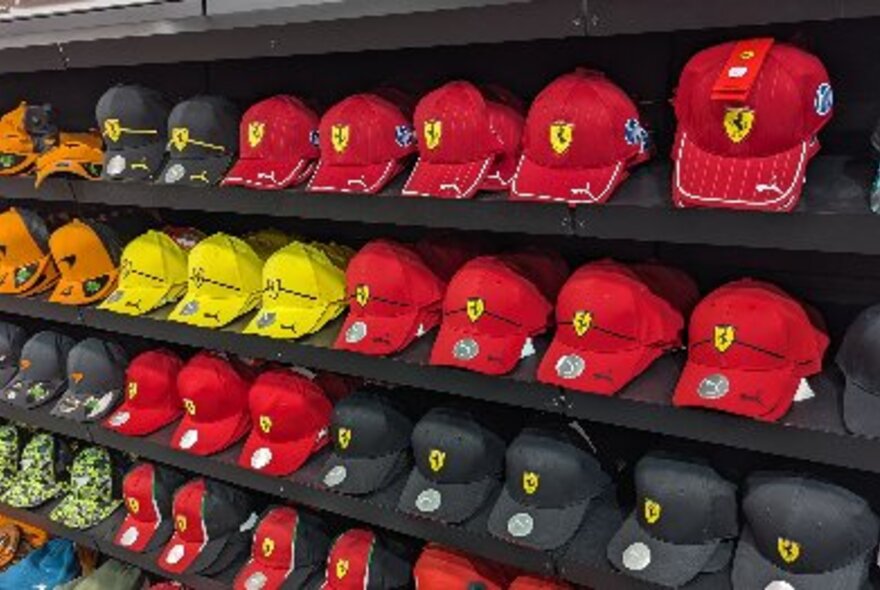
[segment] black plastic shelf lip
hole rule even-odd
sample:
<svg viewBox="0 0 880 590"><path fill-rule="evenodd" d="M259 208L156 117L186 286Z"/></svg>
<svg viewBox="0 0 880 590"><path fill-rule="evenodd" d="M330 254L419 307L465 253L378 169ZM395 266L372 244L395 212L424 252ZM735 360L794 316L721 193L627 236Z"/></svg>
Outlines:
<svg viewBox="0 0 880 590"><path fill-rule="evenodd" d="M12 296L1 296L0 301L0 312L4 312L17 315L75 325L81 324L80 309L74 306L66 306L48 302L45 298L36 297L30 298L20 298Z"/></svg>
<svg viewBox="0 0 880 590"><path fill-rule="evenodd" d="M44 181L39 188L35 187L33 177L27 176L20 176L16 177L0 177L0 199L19 200L60 201L74 201L74 194L70 184L67 180L56 178L49 178Z"/></svg>
<svg viewBox="0 0 880 590"><path fill-rule="evenodd" d="M0 503L0 514L3 514L11 518L39 528L48 532L53 535L67 539L89 548L98 549L97 540L86 532L68 528L50 519L45 509L38 509L30 510L17 508L4 504Z"/></svg>

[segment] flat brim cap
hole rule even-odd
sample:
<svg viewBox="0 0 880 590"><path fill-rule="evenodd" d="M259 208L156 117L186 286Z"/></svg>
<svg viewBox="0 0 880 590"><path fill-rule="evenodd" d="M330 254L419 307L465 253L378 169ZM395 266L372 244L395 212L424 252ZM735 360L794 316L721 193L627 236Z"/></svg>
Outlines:
<svg viewBox="0 0 880 590"><path fill-rule="evenodd" d="M58 522L70 528L81 529L90 528L102 522L122 506L122 499L117 499L98 503L91 501L87 501L72 493L64 497L51 511L49 516L51 520Z"/></svg>
<svg viewBox="0 0 880 590"><path fill-rule="evenodd" d="M421 310L416 310L409 312L391 316L367 315L349 313L346 318L334 344L334 349L349 350L371 355L386 355L401 351L409 345L416 337L420 320L425 317ZM434 326L424 328L429 329Z"/></svg>
<svg viewBox="0 0 880 590"><path fill-rule="evenodd" d="M103 421L102 425L106 428L127 436L144 436L152 433L170 424L183 415L183 411L179 405L155 405L147 406L135 405L127 398L118 408Z"/></svg>
<svg viewBox="0 0 880 590"><path fill-rule="evenodd" d="M16 375L3 390L1 395L3 400L14 405L30 409L38 407L55 399L65 391L66 379L56 379L45 381L32 381L21 375Z"/></svg>
<svg viewBox="0 0 880 590"><path fill-rule="evenodd" d="M491 512L488 523L488 530L492 535L507 541L543 550L554 550L564 545L578 532L592 500L587 499L565 506L550 508L541 508L518 503L504 486Z"/></svg>
<svg viewBox="0 0 880 590"><path fill-rule="evenodd" d="M430 356L430 365L454 366L491 375L501 375L511 372L521 359L523 350L529 338L528 334L513 332L502 336L479 333L472 330L442 323Z"/></svg>
<svg viewBox="0 0 880 590"><path fill-rule="evenodd" d="M175 532L157 559L157 563L161 569L177 574L186 573L196 573L212 565L222 553L233 534L227 535L202 542L185 541Z"/></svg>
<svg viewBox="0 0 880 590"><path fill-rule="evenodd" d="M90 422L102 419L109 414L118 403L122 397L121 391L115 390L104 392L80 392L69 389L64 392L51 411L52 415L81 422Z"/></svg>
<svg viewBox="0 0 880 590"><path fill-rule="evenodd" d="M537 374L539 381L579 391L603 395L613 395L636 377L662 353L661 349L642 346L615 351L582 350L561 341L557 335L542 358Z"/></svg>
<svg viewBox="0 0 880 590"><path fill-rule="evenodd" d="M104 154L104 164L101 179L115 181L147 181L155 179L161 170L165 157L165 142L156 142L136 147L108 148Z"/></svg>
<svg viewBox="0 0 880 590"><path fill-rule="evenodd" d="M350 495L363 495L370 494L384 488L397 475L410 466L406 450L401 450L397 452L375 457L343 457L333 453L329 455L318 479L319 485L337 492Z"/></svg>
<svg viewBox="0 0 880 590"><path fill-rule="evenodd" d="M93 293L87 295L83 289L83 282L79 280L72 280L60 278L49 297L49 302L67 305L85 305L95 303L104 299L116 288L118 275L118 271L115 269L109 271L102 277L104 281L100 288Z"/></svg>
<svg viewBox="0 0 880 590"><path fill-rule="evenodd" d="M140 553L154 550L168 542L175 530L172 518L166 518L160 521L146 521L135 518L129 513L125 518L116 533L113 540L114 544L134 552Z"/></svg>
<svg viewBox="0 0 880 590"><path fill-rule="evenodd" d="M223 156L192 158L184 158L171 156L157 178L157 183L161 184L200 187L211 186L219 184L232 164L233 156Z"/></svg>
<svg viewBox="0 0 880 590"><path fill-rule="evenodd" d="M317 567L302 567L291 570L283 567L273 567L267 564L251 558L236 575L232 588L250 590L269 590L296 589L305 588L304 584L316 573L321 569Z"/></svg>
<svg viewBox="0 0 880 590"><path fill-rule="evenodd" d="M238 460L239 465L259 472L277 476L289 475L302 467L312 455L315 449L319 431L315 431L306 436L296 440L284 441L273 441L264 436L260 430L255 428L250 433L244 445Z"/></svg>
<svg viewBox="0 0 880 590"><path fill-rule="evenodd" d="M480 189L482 183L489 171L494 159L494 155L475 161L450 163L430 162L421 157L416 163L402 191L402 195L456 199L468 199L473 197Z"/></svg>
<svg viewBox="0 0 880 590"><path fill-rule="evenodd" d="M312 333L320 329L328 321L337 317L343 308L337 305L331 304L309 307L268 307L264 304L260 311L248 324L242 332L246 334L253 334L280 339L289 339L298 338Z"/></svg>
<svg viewBox="0 0 880 590"><path fill-rule="evenodd" d="M311 173L314 166L314 161L302 159L296 161L261 159L242 159L235 163L222 182L222 186L243 186L263 190L278 190L297 185L305 181Z"/></svg>
<svg viewBox="0 0 880 590"><path fill-rule="evenodd" d="M308 190L314 192L333 192L373 194L382 190L396 175L400 169L400 163L395 160L378 163L358 165L332 165L323 159L318 164L314 174L308 184Z"/></svg>
<svg viewBox="0 0 880 590"><path fill-rule="evenodd" d="M209 422L195 422L187 413L173 432L171 443L172 448L183 450L196 455L205 456L219 452L230 446L246 434L250 426L250 416L246 413L241 415L233 415L217 421Z"/></svg>
<svg viewBox="0 0 880 590"><path fill-rule="evenodd" d="M543 166L523 155L520 160L511 188L511 194L515 199L549 201L563 201L574 204L581 203L604 203L612 196L615 190L628 176L626 162L621 161L605 166L593 168L564 168Z"/></svg>
<svg viewBox="0 0 880 590"><path fill-rule="evenodd" d="M442 483L428 480L416 466L411 472L398 503L398 509L404 512L450 523L459 523L469 519L485 504L501 484L500 480L489 476L473 482L453 483Z"/></svg>
<svg viewBox="0 0 880 590"><path fill-rule="evenodd" d="M166 319L200 327L211 328L217 328L225 326L253 309L259 302L258 298L248 295L234 297L218 298L212 298L201 296L187 296L182 299Z"/></svg>
<svg viewBox="0 0 880 590"><path fill-rule="evenodd" d="M864 436L875 438L880 437L880 396L866 389L851 379L847 379L843 394L843 417L845 426L850 432Z"/></svg>
<svg viewBox="0 0 880 590"><path fill-rule="evenodd" d="M98 307L100 309L131 316L137 316L144 315L177 300L177 292L182 293L185 289L181 287L164 286L155 288L141 287L128 289L118 288L109 295Z"/></svg>

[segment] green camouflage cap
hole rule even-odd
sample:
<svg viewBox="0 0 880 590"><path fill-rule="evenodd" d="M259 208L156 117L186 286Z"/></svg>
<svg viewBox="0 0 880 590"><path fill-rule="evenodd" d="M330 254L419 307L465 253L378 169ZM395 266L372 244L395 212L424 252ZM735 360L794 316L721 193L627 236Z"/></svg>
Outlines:
<svg viewBox="0 0 880 590"><path fill-rule="evenodd" d="M66 489L65 468L70 454L66 444L47 433L41 433L34 436L23 449L19 469L9 487L0 498L3 502L18 508L34 508L63 493Z"/></svg>
<svg viewBox="0 0 880 590"><path fill-rule="evenodd" d="M118 487L114 482L115 476L113 463L109 453L106 449L98 447L88 447L79 453L74 460L70 470L70 491L50 513L50 519L75 529L84 529L94 526L109 516L122 505L122 499Z"/></svg>
<svg viewBox="0 0 880 590"><path fill-rule="evenodd" d="M18 470L20 457L19 456L21 448L20 443L21 439L19 431L17 427L11 424L0 426L0 489L7 489L13 481Z"/></svg>
<svg viewBox="0 0 880 590"><path fill-rule="evenodd" d="M140 590L144 585L145 578L143 572L136 567L110 559L103 564L91 574L72 586L72 590Z"/></svg>

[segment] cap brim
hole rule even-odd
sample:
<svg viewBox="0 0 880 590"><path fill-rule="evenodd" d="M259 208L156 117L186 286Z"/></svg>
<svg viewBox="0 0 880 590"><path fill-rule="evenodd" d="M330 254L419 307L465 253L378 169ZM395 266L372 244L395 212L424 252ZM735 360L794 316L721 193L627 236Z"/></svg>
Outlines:
<svg viewBox="0 0 880 590"><path fill-rule="evenodd" d="M564 201L570 203L602 203L607 201L628 174L625 161L618 161L608 166L592 168L563 168L542 166L531 160L524 154L521 158L511 188L511 196L518 199L545 201L549 200Z"/></svg>
<svg viewBox="0 0 880 590"><path fill-rule="evenodd" d="M187 413L173 433L171 444L172 448L186 451L192 454L203 456L214 454L227 448L245 435L250 427L250 418L247 414L236 416L231 416L219 421L211 422L195 422Z"/></svg>
<svg viewBox="0 0 880 590"><path fill-rule="evenodd" d="M314 174L309 182L307 190L314 192L333 192L374 194L383 189L398 172L401 165L395 160L375 164L357 165L332 165L321 159L318 164Z"/></svg>
<svg viewBox="0 0 880 590"><path fill-rule="evenodd" d="M101 177L105 180L116 181L150 181L156 178L162 167L166 152L164 142L156 142L136 147L108 148L104 155L104 164Z"/></svg>
<svg viewBox="0 0 880 590"><path fill-rule="evenodd" d="M331 304L327 304L323 306L294 308L271 308L264 305L259 312L249 323L242 332L246 334L253 334L280 339L295 339L314 332L321 328L328 321L338 316L344 308Z"/></svg>
<svg viewBox="0 0 880 590"><path fill-rule="evenodd" d="M439 163L431 162L419 157L401 193L406 196L414 196L459 199L466 199L471 198L479 191L480 187L488 172L495 157L492 155L480 160L461 163Z"/></svg>
<svg viewBox="0 0 880 590"><path fill-rule="evenodd" d="M321 471L321 475L317 480L319 484L325 488L344 494L353 495L363 495L370 494L382 489L403 470L409 467L409 460L405 449L397 452L375 457L343 457L334 453L329 456Z"/></svg>
<svg viewBox="0 0 880 590"><path fill-rule="evenodd" d="M81 422L90 422L100 420L106 416L115 406L122 396L120 391L110 391L99 394L95 394L68 389L62 395L51 411L51 415ZM95 400L92 410L87 409L88 400Z"/></svg>
<svg viewBox="0 0 880 590"><path fill-rule="evenodd" d="M320 432L315 431L308 437L293 441L288 441L281 443L266 439L258 429L253 429L247 439L238 460L240 466L260 472L278 476L288 475L299 469L309 458L315 450L315 442Z"/></svg>
<svg viewBox="0 0 880 590"><path fill-rule="evenodd" d="M557 337L552 342L539 365L537 376L539 381L578 391L603 395L614 395L636 377L663 352L657 348L640 347L609 352L582 350L563 342Z"/></svg>
<svg viewBox="0 0 880 590"><path fill-rule="evenodd" d="M785 571L766 559L755 546L753 534L747 525L743 531L737 546L731 577L734 588L754 588L758 589L769 588L773 582L784 582L771 587L790 587L802 590L861 589L867 580L874 551L873 549L839 569L818 573L797 574Z"/></svg>
<svg viewBox="0 0 880 590"><path fill-rule="evenodd" d="M415 340L420 319L425 316L419 309L412 312L393 316L370 316L357 314L349 312L334 344L334 348L353 351L371 355L387 355L401 351Z"/></svg>
<svg viewBox="0 0 880 590"><path fill-rule="evenodd" d="M122 499L114 500L102 505L89 502L88 504L83 503L80 498L72 494L67 494L52 510L49 516L51 520L58 522L70 528L79 529L85 529L90 528L102 522L121 506ZM78 520L72 520L66 516L66 513L75 514Z"/></svg>
<svg viewBox="0 0 880 590"><path fill-rule="evenodd" d="M221 299L187 295L183 298L172 311L167 318L169 320L205 328L218 328L223 327L252 310L259 304L259 297L253 296L230 297Z"/></svg>
<svg viewBox="0 0 880 590"><path fill-rule="evenodd" d="M82 281L65 280L62 276L49 296L49 302L70 305L85 305L95 303L105 298L116 288L118 273L116 269L113 269L106 274L108 279L102 288L97 291L92 295L86 296L82 290Z"/></svg>
<svg viewBox="0 0 880 590"><path fill-rule="evenodd" d="M236 575L233 585L234 588L258 588L262 590L279 590L283 588L300 589L303 585L316 570L315 568L305 567L292 570L282 567L272 567L255 559L251 558Z"/></svg>
<svg viewBox="0 0 880 590"><path fill-rule="evenodd" d="M31 481L15 481L12 485L3 491L3 501L11 506L18 508L36 508L57 497L64 492L64 484L58 482L50 487L40 487ZM25 498L29 501L23 502L17 502L15 498Z"/></svg>
<svg viewBox="0 0 880 590"><path fill-rule="evenodd" d="M34 293L48 289L53 283L45 280L47 268L51 260L51 256L47 255L40 259L36 268L32 275L23 283L16 287L14 279L16 272L20 265L0 265L0 276L12 279L0 281L0 294L30 294L31 289L39 288ZM55 277L58 278L57 271Z"/></svg>
<svg viewBox="0 0 880 590"><path fill-rule="evenodd" d="M173 520L167 518L160 521L147 522L139 520L128 513L114 536L113 543L128 550L140 553L153 550L167 543L174 531Z"/></svg>
<svg viewBox="0 0 880 590"><path fill-rule="evenodd" d="M15 365L5 367L0 367L0 389L5 388L9 384L16 374L19 368Z"/></svg>
<svg viewBox="0 0 880 590"><path fill-rule="evenodd" d="M228 535L215 539L208 540L203 543L188 542L180 539L179 535L175 532L157 559L157 563L160 568L176 574L186 573L196 573L210 566L222 552L232 535Z"/></svg>
<svg viewBox="0 0 880 590"><path fill-rule="evenodd" d="M804 141L786 151L766 157L740 158L725 157L709 153L690 141L686 132L681 132L673 151L674 164L673 179L673 199L680 206L709 206L759 210L787 211L795 206L800 196L804 182L807 166L812 153L810 140Z"/></svg>
<svg viewBox="0 0 880 590"><path fill-rule="evenodd" d="M399 500L398 509L404 512L448 523L460 523L470 518L484 505L491 495L501 484L500 480L490 477L471 482L461 483L441 483L428 480L417 467L412 470Z"/></svg>
<svg viewBox="0 0 880 590"><path fill-rule="evenodd" d="M508 373L514 369L521 358L523 349L528 339L526 334L512 334L501 337L477 333L442 323L430 357L430 365L453 366L493 375L500 375ZM455 350L462 350L468 353L456 355ZM467 342L468 346L459 346L463 342ZM476 343L476 350L471 344ZM477 354L471 356L475 349Z"/></svg>
<svg viewBox="0 0 880 590"><path fill-rule="evenodd" d="M843 417L845 426L850 432L867 437L880 438L880 396L867 390L851 379L847 379L843 394Z"/></svg>
<svg viewBox="0 0 880 590"><path fill-rule="evenodd" d="M233 160L233 156L220 156L216 157L190 158L169 158L165 166L155 181L160 184L167 184L200 187L217 185L223 179Z"/></svg>
<svg viewBox="0 0 880 590"><path fill-rule="evenodd" d="M674 405L678 406L706 408L767 421L781 416L792 403L801 378L789 367L783 367L771 370L720 369L691 362L687 362L676 387L673 399ZM700 395L701 385L704 381L722 375L728 382L727 393L716 397L715 389L709 389L710 395ZM783 410L780 415L780 404L784 404Z"/></svg>
<svg viewBox="0 0 880 590"><path fill-rule="evenodd" d="M17 406L30 409L41 406L57 398L64 391L66 384L66 379L58 379L46 381L35 381L15 376L0 394L0 398L7 402ZM38 399L30 398L27 394L28 389L37 383L45 383L46 395ZM16 383L22 383L21 389L17 388ZM13 393L15 397L10 397Z"/></svg>
<svg viewBox="0 0 880 590"><path fill-rule="evenodd" d="M288 161L261 159L240 159L232 168L222 182L222 186L242 186L264 190L276 190L283 189L300 184L308 178L314 166L314 162L309 160Z"/></svg>
<svg viewBox="0 0 880 590"><path fill-rule="evenodd" d="M127 399L102 422L102 426L126 436L142 436L150 434L172 423L183 415L183 410L178 406L163 406L155 405L134 407Z"/></svg>
<svg viewBox="0 0 880 590"><path fill-rule="evenodd" d="M695 545L680 545L667 542L649 535L640 525L636 516L632 513L624 522L621 528L612 538L607 547L607 558L619 570L632 577L665 587L674 588L681 587L701 573L713 557L721 542L717 541ZM635 569L627 566L624 554L629 548L638 543L648 548L646 563L637 564L643 569Z"/></svg>
<svg viewBox="0 0 880 590"><path fill-rule="evenodd" d="M519 503L511 495L506 487L502 487L501 493L491 512L488 523L488 529L491 534L506 541L543 550L553 550L565 545L580 528L590 504L589 499L559 508L540 508ZM531 527L514 526L514 522L521 524L523 520L531 522Z"/></svg>
<svg viewBox="0 0 880 590"><path fill-rule="evenodd" d="M118 288L99 304L97 308L120 314L132 316L140 316L151 312L158 308L175 301L185 292L186 287L165 286L154 288L141 287L130 289Z"/></svg>

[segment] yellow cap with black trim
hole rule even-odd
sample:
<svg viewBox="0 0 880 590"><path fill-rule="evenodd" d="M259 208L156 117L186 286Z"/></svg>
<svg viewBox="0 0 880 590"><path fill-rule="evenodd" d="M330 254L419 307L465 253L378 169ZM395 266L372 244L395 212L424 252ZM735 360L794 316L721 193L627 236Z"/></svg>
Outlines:
<svg viewBox="0 0 880 590"><path fill-rule="evenodd" d="M38 157L36 161L36 179L35 184L38 188L48 175L64 173L76 175L86 179L93 180L100 177L103 165L103 159L102 140L100 134L89 132L87 133L61 133L58 145Z"/></svg>
<svg viewBox="0 0 880 590"><path fill-rule="evenodd" d="M178 301L187 290L187 254L171 237L162 231L150 230L130 242L123 250L117 289L100 304L99 308L122 314L136 316L145 314L165 305Z"/></svg>

